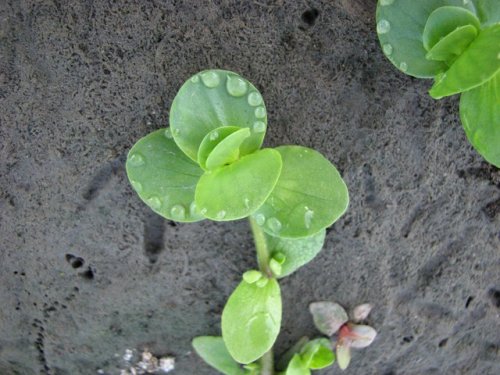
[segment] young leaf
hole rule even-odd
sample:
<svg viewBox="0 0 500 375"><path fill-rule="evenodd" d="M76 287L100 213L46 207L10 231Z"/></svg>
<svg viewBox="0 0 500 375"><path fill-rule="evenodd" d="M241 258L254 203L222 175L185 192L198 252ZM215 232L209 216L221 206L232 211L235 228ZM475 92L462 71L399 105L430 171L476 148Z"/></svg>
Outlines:
<svg viewBox="0 0 500 375"><path fill-rule="evenodd" d="M285 370L295 354L299 354L304 346L309 342L309 338L305 336L299 339L292 347L283 354L281 355L279 359L276 363L275 366L277 370Z"/></svg>
<svg viewBox="0 0 500 375"><path fill-rule="evenodd" d="M299 355L296 354L292 359L289 364L285 373L285 375L310 375L311 373L309 369L304 363Z"/></svg>
<svg viewBox="0 0 500 375"><path fill-rule="evenodd" d="M244 140L252 134L248 128L243 128L229 135L220 142L216 146L212 151L207 158L206 163L206 168L209 170L215 169L238 160L240 153L239 149Z"/></svg>
<svg viewBox="0 0 500 375"><path fill-rule="evenodd" d="M206 134L215 129L224 126L236 126L242 128L250 128L251 136L244 141L240 149L242 156L253 152L261 146L265 133L267 121L267 114L261 94L251 83L235 73L222 70L208 70L197 74L185 82L174 99L170 111L170 124L174 138L180 149L192 159L197 160L199 147Z"/></svg>
<svg viewBox="0 0 500 375"><path fill-rule="evenodd" d="M249 284L243 280L230 296L222 314L222 334L226 347L233 358L240 363L247 364L257 360L273 346L279 332L281 321L281 298L279 284L275 279L269 279L266 285L259 287L257 283Z"/></svg>
<svg viewBox="0 0 500 375"><path fill-rule="evenodd" d="M489 80L500 71L500 60L498 57L500 54L500 24L497 24L481 31L476 38L445 73L437 77L435 82L429 93L433 98L437 99L458 93L467 91L481 85Z"/></svg>
<svg viewBox="0 0 500 375"><path fill-rule="evenodd" d="M353 311L352 316L353 321L357 322L362 321L366 319L373 308L373 304L366 303L356 306Z"/></svg>
<svg viewBox="0 0 500 375"><path fill-rule="evenodd" d="M331 336L339 330L341 326L348 321L348 315L342 306L334 302L325 301L323 302L317 302L311 303L309 307L310 311L313 316L313 320L316 327L320 332L328 336Z"/></svg>
<svg viewBox="0 0 500 375"><path fill-rule="evenodd" d="M446 62L447 66L451 66L455 59L463 53L476 37L478 32L476 28L470 25L466 25L457 28L439 41L432 47L426 55L426 58L429 59Z"/></svg>
<svg viewBox="0 0 500 375"><path fill-rule="evenodd" d="M240 366L231 356L227 350L222 337L214 337L207 336L203 337L197 337L192 341L192 345L199 356L208 364L225 375L244 375L249 373L245 370L240 367Z"/></svg>
<svg viewBox="0 0 500 375"><path fill-rule="evenodd" d="M270 195L276 184L282 168L280 153L272 149L264 149L245 156L231 164L205 173L200 179L195 191L195 200L203 215L213 220L224 221L240 219L248 216L257 210Z"/></svg>
<svg viewBox="0 0 500 375"><path fill-rule="evenodd" d="M455 30L460 27L468 25L472 26L476 31L480 31L480 23L477 17L471 12L461 7L447 6L443 6L433 11L428 18L423 31L423 42L425 50L429 50L442 39Z"/></svg>
<svg viewBox="0 0 500 375"><path fill-rule="evenodd" d="M343 370L347 369L351 359L351 350L349 346L339 343L336 347L336 354L337 362L341 370Z"/></svg>
<svg viewBox="0 0 500 375"><path fill-rule="evenodd" d="M242 130L242 128L234 126L226 126L217 128L207 133L200 145L198 151L197 161L200 166L204 169L206 169L206 161L208 157L214 148L223 140L230 135L237 131Z"/></svg>
<svg viewBox="0 0 500 375"><path fill-rule="evenodd" d="M269 250L272 255L281 253L285 256L285 260L281 265L281 273L279 277L281 278L289 275L299 268L312 260L321 250L323 246L326 233L326 230L321 230L317 233L308 237L293 239L277 237L266 235Z"/></svg>
<svg viewBox="0 0 500 375"><path fill-rule="evenodd" d="M302 146L282 146L275 149L281 156L283 165L280 177L272 193L262 206L257 210L254 216L258 224L262 224L264 230L271 235L288 238L294 238L310 236L331 225L346 211L349 199L347 188L339 173L334 166L317 151Z"/></svg>
<svg viewBox="0 0 500 375"><path fill-rule="evenodd" d="M377 334L377 332L372 327L365 325L349 324L349 333L346 337L342 337L343 343L348 346L359 349L364 348L370 345L374 340Z"/></svg>
<svg viewBox="0 0 500 375"><path fill-rule="evenodd" d="M126 164L127 175L131 184L142 200L157 213L168 219L183 222L193 222L203 219L194 202L195 187L203 172L198 165L191 161L177 146L171 137L168 130L162 129L151 133L138 141L129 152Z"/></svg>
<svg viewBox="0 0 500 375"><path fill-rule="evenodd" d="M466 92L461 95L460 104L460 117L468 139L477 151L490 163L500 169L500 73L497 73L491 80L477 88Z"/></svg>
<svg viewBox="0 0 500 375"><path fill-rule="evenodd" d="M447 5L461 7L473 12L474 6L471 1L455 0L379 0L376 13L377 29L379 40L385 55L398 69L409 75L420 78L431 78L448 68L444 63L426 59L427 50L423 47L422 38L425 25L430 14L438 8Z"/></svg>
<svg viewBox="0 0 500 375"><path fill-rule="evenodd" d="M332 350L330 340L323 338L319 338L321 339L316 339L309 342L302 348L301 354L302 362L309 368L313 370L317 370L325 368L331 365L335 360L335 356Z"/></svg>

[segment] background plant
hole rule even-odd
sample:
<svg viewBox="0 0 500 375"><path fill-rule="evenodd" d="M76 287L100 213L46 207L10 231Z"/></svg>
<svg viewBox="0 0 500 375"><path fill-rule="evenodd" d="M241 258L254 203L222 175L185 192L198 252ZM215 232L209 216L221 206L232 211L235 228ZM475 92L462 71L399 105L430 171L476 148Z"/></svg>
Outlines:
<svg viewBox="0 0 500 375"><path fill-rule="evenodd" d="M170 112L170 128L158 130L139 140L128 154L126 169L131 184L142 200L153 210L167 219L183 222L193 222L203 220L227 221L248 218L256 245L258 269L245 272L242 280L229 298L222 315L222 337L198 337L193 342L195 349L206 362L225 374L274 374L272 347L279 333L282 313L281 294L278 279L291 273L311 260L322 248L325 236L325 228L331 225L346 211L348 204L347 187L335 167L317 151L301 146L284 146L261 149L267 126L267 111L261 94L251 83L233 72L218 70L208 70L195 75L185 82L174 99ZM291 358L285 370L287 375L306 374L312 369L322 368L334 362L334 355L323 341L313 341Z"/></svg>
<svg viewBox="0 0 500 375"><path fill-rule="evenodd" d="M419 78L434 78L434 84L428 93L436 99L460 93L460 117L468 139L478 152L489 162L500 168L500 0L379 0L377 7L377 32L384 54L397 68L406 74Z"/></svg>

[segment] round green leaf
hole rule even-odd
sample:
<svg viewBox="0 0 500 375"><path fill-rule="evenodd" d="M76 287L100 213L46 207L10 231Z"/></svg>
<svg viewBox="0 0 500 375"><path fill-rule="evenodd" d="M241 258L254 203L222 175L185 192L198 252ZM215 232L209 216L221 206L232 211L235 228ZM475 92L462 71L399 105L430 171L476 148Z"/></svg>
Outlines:
<svg viewBox="0 0 500 375"><path fill-rule="evenodd" d="M198 165L193 162L177 147L168 130L163 129L153 132L139 140L129 152L126 164L127 175L131 184L142 200L157 213L168 219L183 222L192 222L204 219L194 203L195 188L203 172Z"/></svg>
<svg viewBox="0 0 500 375"><path fill-rule="evenodd" d="M432 97L436 99L467 91L476 87L490 80L496 73L500 71L500 24L497 24L481 31L476 38L445 73L438 76L433 86L429 92Z"/></svg>
<svg viewBox="0 0 500 375"><path fill-rule="evenodd" d="M426 56L427 59L446 62L450 66L457 57L461 55L477 36L477 29L473 26L467 25L459 27L447 35L435 44L429 51Z"/></svg>
<svg viewBox="0 0 500 375"><path fill-rule="evenodd" d="M249 284L243 280L231 295L222 313L222 335L226 346L230 354L239 363L247 364L258 359L272 347L278 335L280 328L282 311L280 290L278 282L274 279L269 279L265 286L260 287L255 283Z"/></svg>
<svg viewBox="0 0 500 375"><path fill-rule="evenodd" d="M326 233L324 229L311 236L300 238L287 238L277 237L266 234L266 239L271 256L282 253L285 257L285 261L281 264L281 272L279 277L281 278L289 275L299 268L312 260L321 250L323 246Z"/></svg>
<svg viewBox="0 0 500 375"><path fill-rule="evenodd" d="M398 69L409 75L420 78L432 78L437 74L446 70L447 66L442 62L425 59L427 51L422 42L422 36L427 20L432 12L441 6L455 6L474 11L474 6L471 1L467 2L459 0L379 0L376 13L377 29L379 40L385 55Z"/></svg>
<svg viewBox="0 0 500 375"><path fill-rule="evenodd" d="M206 168L209 170L218 168L231 163L239 159L240 153L240 145L252 134L248 128L243 128L229 135L216 145L216 146L209 155L206 161Z"/></svg>
<svg viewBox="0 0 500 375"><path fill-rule="evenodd" d="M254 214L254 219L268 233L275 236L293 238L310 236L331 225L346 211L349 199L347 188L339 173L333 165L317 151L302 146L282 146L275 149L281 156L283 165L280 177L272 193L266 201Z"/></svg>
<svg viewBox="0 0 500 375"><path fill-rule="evenodd" d="M279 177L282 165L280 153L272 149L264 149L243 157L230 165L205 173L200 179L195 191L195 201L204 216L217 221L226 221L244 218L251 214L261 206L271 193Z"/></svg>
<svg viewBox="0 0 500 375"><path fill-rule="evenodd" d="M461 95L460 106L460 113L462 124L465 130L467 137L476 150L490 163L500 169L500 73L497 73L491 80L475 89L466 92Z"/></svg>
<svg viewBox="0 0 500 375"><path fill-rule="evenodd" d="M301 353L302 362L309 368L313 370L317 370L325 368L333 364L335 360L335 356L332 350L330 341L325 338L319 338L309 342L302 348Z"/></svg>
<svg viewBox="0 0 500 375"><path fill-rule="evenodd" d="M311 373L309 369L302 360L300 356L296 354L297 355L294 355L292 359L288 365L285 375L310 375Z"/></svg>
<svg viewBox="0 0 500 375"><path fill-rule="evenodd" d="M463 26L470 25L478 32L480 28L480 23L477 17L471 12L461 7L449 6L443 6L433 11L428 18L423 31L423 43L425 49L429 50L443 38L458 28Z"/></svg>
<svg viewBox="0 0 500 375"><path fill-rule="evenodd" d="M240 367L240 366L231 356L227 350L222 337L215 337L205 336L203 337L196 337L192 342L192 346L200 357L208 364L223 374L228 375L244 375L249 373L245 370Z"/></svg>
<svg viewBox="0 0 500 375"><path fill-rule="evenodd" d="M214 148L223 140L228 136L233 133L242 129L238 127L234 126L229 126L227 127L220 127L208 132L202 141L199 147L198 152L197 160L199 165L204 169L206 169L206 161L208 157Z"/></svg>
<svg viewBox="0 0 500 375"><path fill-rule="evenodd" d="M236 126L242 128L250 128L251 136L245 140L241 147L241 155L249 154L260 148L264 137L267 124L267 116L264 102L261 95L255 87L249 82L235 73L222 70L208 70L197 74L185 82L174 99L170 111L170 124L174 138L180 149L193 159L197 160L198 150L203 139L210 131L223 126Z"/></svg>

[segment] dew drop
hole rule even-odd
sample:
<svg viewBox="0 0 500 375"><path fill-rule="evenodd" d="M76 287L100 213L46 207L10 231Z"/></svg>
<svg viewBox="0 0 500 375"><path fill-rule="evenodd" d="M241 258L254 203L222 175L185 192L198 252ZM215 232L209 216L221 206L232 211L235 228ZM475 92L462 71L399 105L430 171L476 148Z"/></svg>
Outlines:
<svg viewBox="0 0 500 375"><path fill-rule="evenodd" d="M213 141L217 140L219 136L219 133L216 131L215 131L211 133L209 137L210 140Z"/></svg>
<svg viewBox="0 0 500 375"><path fill-rule="evenodd" d="M133 153L135 154L130 155L128 159L128 163L131 165L135 167L141 166L145 164L145 160L143 156L142 155L138 153Z"/></svg>
<svg viewBox="0 0 500 375"><path fill-rule="evenodd" d="M139 193L142 192L143 188L142 184L138 181L132 180L130 180L130 182L132 186L135 190L135 191Z"/></svg>
<svg viewBox="0 0 500 375"><path fill-rule="evenodd" d="M392 54L393 50L393 48L391 44L384 44L383 47L383 52L388 56L390 56Z"/></svg>
<svg viewBox="0 0 500 375"><path fill-rule="evenodd" d="M173 135L177 136L180 135L180 129L177 128L173 130Z"/></svg>
<svg viewBox="0 0 500 375"><path fill-rule="evenodd" d="M266 114L266 110L262 105L261 107L257 107L254 112L256 118L261 119L265 118Z"/></svg>
<svg viewBox="0 0 500 375"><path fill-rule="evenodd" d="M204 215L206 214L208 210L206 209L208 208L202 208L200 211L201 214Z"/></svg>
<svg viewBox="0 0 500 375"><path fill-rule="evenodd" d="M389 21L382 19L377 24L377 32L380 34L384 34L389 32L391 27Z"/></svg>
<svg viewBox="0 0 500 375"><path fill-rule="evenodd" d="M253 128L254 132L259 133L261 133L265 131L266 129L266 124L264 122L260 121L257 121L253 124Z"/></svg>
<svg viewBox="0 0 500 375"><path fill-rule="evenodd" d="M468 5L469 4L469 0L463 0L463 5Z"/></svg>
<svg viewBox="0 0 500 375"><path fill-rule="evenodd" d="M261 105L263 101L262 96L257 92L251 92L248 96L248 104L255 107Z"/></svg>
<svg viewBox="0 0 500 375"><path fill-rule="evenodd" d="M146 200L147 204L152 208L156 210L159 210L161 207L162 203L160 199L156 196L152 196Z"/></svg>
<svg viewBox="0 0 500 375"><path fill-rule="evenodd" d="M497 54L497 59L499 59L500 61L500 53Z"/></svg>
<svg viewBox="0 0 500 375"><path fill-rule="evenodd" d="M265 224L266 220L265 215L258 213L260 214L256 214L254 218L256 222L259 226L263 226Z"/></svg>
<svg viewBox="0 0 500 375"><path fill-rule="evenodd" d="M238 97L245 95L247 91L247 84L242 78L234 76L227 76L226 88L228 92L231 96Z"/></svg>
<svg viewBox="0 0 500 375"><path fill-rule="evenodd" d="M267 221L267 225L270 230L275 233L277 233L281 230L282 226L281 222L276 218L274 216Z"/></svg>
<svg viewBox="0 0 500 375"><path fill-rule="evenodd" d="M220 220L224 219L225 215L226 217L226 211L222 210L218 212L216 216L217 221L218 220Z"/></svg>
<svg viewBox="0 0 500 375"><path fill-rule="evenodd" d="M210 88L214 88L218 86L220 82L220 80L219 76L216 72L212 71L208 71L201 74L201 77L202 81L206 87Z"/></svg>
<svg viewBox="0 0 500 375"><path fill-rule="evenodd" d="M182 205L178 204L179 205L175 205L171 208L170 213L174 219L184 219L186 214L185 209Z"/></svg>
<svg viewBox="0 0 500 375"><path fill-rule="evenodd" d="M387 6L393 4L395 0L380 0L380 5L385 6Z"/></svg>
<svg viewBox="0 0 500 375"><path fill-rule="evenodd" d="M172 133L170 129L171 128L166 128L164 134L167 139L172 139L173 137Z"/></svg>
<svg viewBox="0 0 500 375"><path fill-rule="evenodd" d="M253 316L249 319L246 325L248 332L267 332L272 329L275 325L275 321L269 313L265 312L259 312ZM252 336L249 337L252 338Z"/></svg>
<svg viewBox="0 0 500 375"><path fill-rule="evenodd" d="M309 209L308 207L305 207L305 211L304 218L305 226L308 230L311 226L311 223L314 215L314 211Z"/></svg>
<svg viewBox="0 0 500 375"><path fill-rule="evenodd" d="M190 216L192 216L193 217L198 215L198 211L196 203L193 201L190 205Z"/></svg>
<svg viewBox="0 0 500 375"><path fill-rule="evenodd" d="M251 208L250 207L250 200L249 198L245 198L244 200L244 204L247 209Z"/></svg>
<svg viewBox="0 0 500 375"><path fill-rule="evenodd" d="M406 72L408 70L408 66L406 62L401 62L399 66L401 70L401 71Z"/></svg>
<svg viewBox="0 0 500 375"><path fill-rule="evenodd" d="M194 76L189 80L193 83L195 83L199 82L199 77L200 76L196 75Z"/></svg>

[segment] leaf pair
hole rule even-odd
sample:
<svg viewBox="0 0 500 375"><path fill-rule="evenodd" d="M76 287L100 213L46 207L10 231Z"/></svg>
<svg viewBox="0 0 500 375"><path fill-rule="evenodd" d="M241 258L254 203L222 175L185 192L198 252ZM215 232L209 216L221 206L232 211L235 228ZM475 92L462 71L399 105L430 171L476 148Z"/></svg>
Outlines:
<svg viewBox="0 0 500 375"><path fill-rule="evenodd" d="M435 82L429 93L435 99L460 93L465 96L460 103L460 114L468 139L483 157L491 163L500 167L500 10L500 2L496 0L396 0L379 0L377 8L377 31L382 48L387 58L399 69L407 74L421 78L434 78Z"/></svg>
<svg viewBox="0 0 500 375"><path fill-rule="evenodd" d="M173 101L170 113L170 128L154 132L138 141L129 153L126 166L129 179L142 200L160 215L175 221L190 222L207 218L218 221L236 220L252 215L269 235L291 238L307 237L315 234L330 225L344 213L348 204L348 195L346 186L335 167L318 152L302 146L284 146L273 149L260 149L267 126L267 112L261 95L251 83L234 73L221 70L209 70L197 74L184 83Z"/></svg>
<svg viewBox="0 0 500 375"><path fill-rule="evenodd" d="M341 369L346 369L350 363L351 357L351 348L364 348L370 345L375 338L377 333L372 327L365 325L357 324L350 322L347 312L338 303L326 301L324 302L315 302L310 305L310 310L316 327L319 331L328 336L332 336L338 332L338 337L336 345L337 360L338 364ZM364 304L356 307L353 312L352 321L358 322L366 319L372 308L371 304Z"/></svg>

